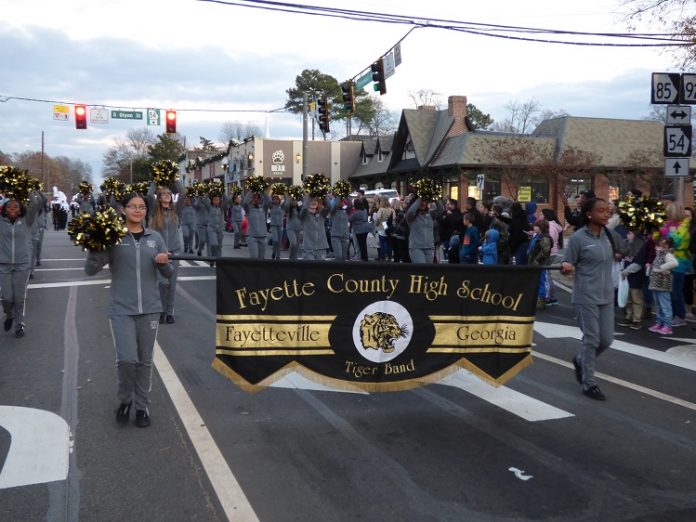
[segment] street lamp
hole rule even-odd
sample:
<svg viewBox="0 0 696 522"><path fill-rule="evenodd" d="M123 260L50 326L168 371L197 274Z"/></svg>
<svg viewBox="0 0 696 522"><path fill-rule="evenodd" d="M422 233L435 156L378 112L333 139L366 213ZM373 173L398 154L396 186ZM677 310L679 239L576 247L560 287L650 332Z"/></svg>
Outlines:
<svg viewBox="0 0 696 522"><path fill-rule="evenodd" d="M298 163L299 164L302 158L301 152L300 154L299 151L296 155L296 163Z"/></svg>
<svg viewBox="0 0 696 522"><path fill-rule="evenodd" d="M254 155L253 152L249 152L248 156L248 160L251 161L255 160L254 159Z"/></svg>

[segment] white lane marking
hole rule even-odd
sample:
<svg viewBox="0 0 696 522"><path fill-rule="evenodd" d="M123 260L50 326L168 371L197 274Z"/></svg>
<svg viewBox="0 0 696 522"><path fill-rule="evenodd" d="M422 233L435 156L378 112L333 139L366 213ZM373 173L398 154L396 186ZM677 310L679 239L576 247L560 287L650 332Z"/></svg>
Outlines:
<svg viewBox="0 0 696 522"><path fill-rule="evenodd" d="M8 453L0 475L0 489L64 480L68 477L70 442L69 426L64 419L52 412L31 408L7 406L0 406L0 425L10 433L11 441Z"/></svg>
<svg viewBox="0 0 696 522"><path fill-rule="evenodd" d="M34 272L41 272L60 271L84 271L84 267L75 267L69 268L65 267L67 268L36 268L35 267Z"/></svg>
<svg viewBox="0 0 696 522"><path fill-rule="evenodd" d="M573 414L503 386L496 388L488 384L468 371L461 369L436 383L459 388L481 399L531 422L573 417Z"/></svg>
<svg viewBox="0 0 696 522"><path fill-rule="evenodd" d="M210 266L208 262L197 260L195 260L194 263L199 266L202 267L208 267Z"/></svg>
<svg viewBox="0 0 696 522"><path fill-rule="evenodd" d="M641 346L623 341L614 340L610 348L641 357L689 370L696 371L696 352L690 356L681 356L676 353L670 352L662 352L656 349ZM535 321L534 326L534 331L546 338L567 338L582 339L582 333L578 327L558 324Z"/></svg>
<svg viewBox="0 0 696 522"><path fill-rule="evenodd" d="M595 376L600 379L628 388L664 401L696 411L696 404L676 397L665 394L661 392L608 375L600 372L596 372ZM572 369L573 365L569 362L544 354L537 352L533 352L533 357L541 359Z"/></svg>
<svg viewBox="0 0 696 522"><path fill-rule="evenodd" d="M78 281L74 281L50 283L40 283L28 285L27 290L47 288L56 288L76 286L106 285L111 283L111 279L88 279L90 280ZM211 280L215 280L217 276L213 275L208 276L193 276L179 277L177 281L188 281Z"/></svg>
<svg viewBox="0 0 696 522"><path fill-rule="evenodd" d="M353 393L369 395L369 393L359 389L351 390L339 389L327 386L313 381L295 371L287 374L281 378L269 385L269 387L285 388L290 389L298 389L318 391Z"/></svg>
<svg viewBox="0 0 696 522"><path fill-rule="evenodd" d="M205 424L160 346L156 342L154 354L154 361L158 372L198 455L226 515L229 521L250 522L258 522L258 518Z"/></svg>
<svg viewBox="0 0 696 522"><path fill-rule="evenodd" d="M192 266L190 263L184 260L179 260L179 266L182 268L187 268Z"/></svg>
<svg viewBox="0 0 696 522"><path fill-rule="evenodd" d="M526 481L534 477L531 475L524 475L525 471L519 469L515 467L509 467L508 470L509 471L513 472L517 478L521 480Z"/></svg>

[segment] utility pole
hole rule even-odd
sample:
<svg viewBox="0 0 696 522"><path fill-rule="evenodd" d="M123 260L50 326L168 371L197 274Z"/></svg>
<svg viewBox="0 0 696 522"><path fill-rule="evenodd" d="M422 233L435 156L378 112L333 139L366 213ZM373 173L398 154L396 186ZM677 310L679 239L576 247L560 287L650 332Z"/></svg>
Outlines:
<svg viewBox="0 0 696 522"><path fill-rule="evenodd" d="M44 148L44 132L42 129L41 134L41 180L45 185L46 183L46 179L44 173L44 155L45 157Z"/></svg>
<svg viewBox="0 0 696 522"><path fill-rule="evenodd" d="M307 171L308 151L309 147L308 138L308 97L307 93L303 93L303 142L302 165L302 179L304 180L307 175Z"/></svg>

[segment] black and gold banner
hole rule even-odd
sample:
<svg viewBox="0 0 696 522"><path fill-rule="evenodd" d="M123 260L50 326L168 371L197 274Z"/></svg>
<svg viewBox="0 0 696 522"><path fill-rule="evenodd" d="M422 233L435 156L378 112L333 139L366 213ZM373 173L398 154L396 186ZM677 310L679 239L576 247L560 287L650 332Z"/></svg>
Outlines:
<svg viewBox="0 0 696 522"><path fill-rule="evenodd" d="M462 366L495 385L503 384L531 362L531 347L540 273L539 268L510 266L431 265L365 263L305 262L223 259L217 262L217 311L215 368L246 390L253 391L269 385L290 371L297 371L311 379L333 387L371 391L403 390L439 380Z"/></svg>

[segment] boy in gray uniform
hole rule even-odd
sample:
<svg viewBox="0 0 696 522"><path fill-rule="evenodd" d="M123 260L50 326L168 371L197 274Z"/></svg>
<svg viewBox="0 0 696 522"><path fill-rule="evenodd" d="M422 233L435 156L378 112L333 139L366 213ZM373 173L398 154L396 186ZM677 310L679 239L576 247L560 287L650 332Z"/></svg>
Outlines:
<svg viewBox="0 0 696 522"><path fill-rule="evenodd" d="M234 235L234 244L233 248L237 249L241 248L242 232L242 227L244 212L241 202L241 195L235 195L230 209L231 213L231 219Z"/></svg>
<svg viewBox="0 0 696 522"><path fill-rule="evenodd" d="M302 228L302 224L299 218L299 214L302 203L297 201L294 197L288 195L285 199L283 205L286 215L286 232L288 237L289 247L289 260L297 260Z"/></svg>
<svg viewBox="0 0 696 522"><path fill-rule="evenodd" d="M207 208L202 204L202 197L197 197L193 199L193 205L195 210L196 232L196 245L197 255L201 257L203 249L206 247L208 212Z"/></svg>

